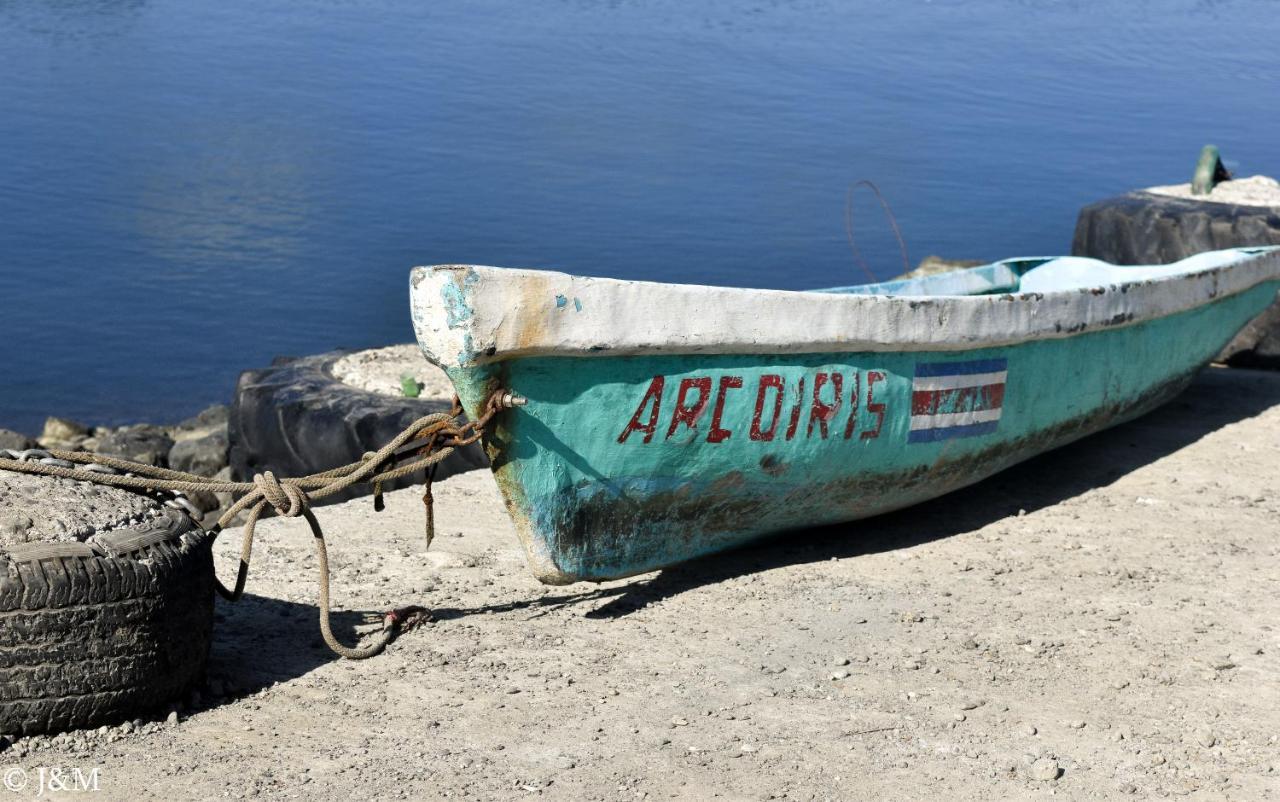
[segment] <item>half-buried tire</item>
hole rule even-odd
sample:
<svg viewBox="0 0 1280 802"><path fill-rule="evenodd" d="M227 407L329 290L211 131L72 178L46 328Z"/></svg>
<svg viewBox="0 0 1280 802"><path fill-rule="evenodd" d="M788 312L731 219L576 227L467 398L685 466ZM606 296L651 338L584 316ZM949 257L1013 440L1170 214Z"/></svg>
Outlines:
<svg viewBox="0 0 1280 802"><path fill-rule="evenodd" d="M97 726L124 720L175 701L203 678L212 633L214 586L210 536L185 513L144 494L56 478L0 471L0 733L23 735Z"/></svg>
<svg viewBox="0 0 1280 802"><path fill-rule="evenodd" d="M321 472L359 460L364 453L378 450L421 416L451 410L451 398L408 398L369 391L344 383L334 375L334 364L351 352L336 352L279 361L269 368L241 373L229 421L230 461L233 475L242 481L269 469L278 477L296 477ZM437 465L435 476L439 480L453 474L487 466L487 459L477 443L457 450ZM325 500L330 503L370 492L369 486L361 484ZM385 486L387 490L424 481L421 472Z"/></svg>

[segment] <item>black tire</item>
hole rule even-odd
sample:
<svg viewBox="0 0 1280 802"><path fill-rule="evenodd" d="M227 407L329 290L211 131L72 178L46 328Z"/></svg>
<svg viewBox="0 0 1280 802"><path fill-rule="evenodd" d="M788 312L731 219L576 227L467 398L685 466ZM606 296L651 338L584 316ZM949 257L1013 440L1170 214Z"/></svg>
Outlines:
<svg viewBox="0 0 1280 802"><path fill-rule="evenodd" d="M26 735L115 723L177 700L203 678L211 640L214 594L211 537L182 511L161 507L144 523L96 534L84 542L41 543L0 546L0 733Z"/></svg>
<svg viewBox="0 0 1280 802"><path fill-rule="evenodd" d="M1166 264L1205 251L1237 247L1280 245L1280 209L1184 199L1143 192L1134 192L1085 206L1080 212L1073 240L1072 253L1118 264ZM1253 321L1222 351L1217 360L1234 366L1280 369L1280 303L1276 303Z"/></svg>
<svg viewBox="0 0 1280 802"><path fill-rule="evenodd" d="M348 352L334 352L308 357L278 361L271 368L243 372L239 379L229 421L230 463L234 477L243 481L268 469L278 477L295 477L327 470L359 460L364 453L377 450L417 419L427 414L450 411L451 402L440 399L400 398L368 392L338 381L331 370L334 363ZM487 459L477 443L454 452L437 466L436 478L487 466ZM359 485L325 500L336 501L370 493L369 485ZM423 474L415 474L387 486L383 490L423 482Z"/></svg>

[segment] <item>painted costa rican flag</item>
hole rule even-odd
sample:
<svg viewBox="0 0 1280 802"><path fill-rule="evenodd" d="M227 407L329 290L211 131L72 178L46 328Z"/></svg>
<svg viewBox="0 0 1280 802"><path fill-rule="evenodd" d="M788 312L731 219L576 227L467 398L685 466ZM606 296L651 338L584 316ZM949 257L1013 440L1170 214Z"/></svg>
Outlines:
<svg viewBox="0 0 1280 802"><path fill-rule="evenodd" d="M929 442L987 434L996 430L1001 416L1007 373L1007 360L1002 358L956 362L917 363L913 383L909 443Z"/></svg>

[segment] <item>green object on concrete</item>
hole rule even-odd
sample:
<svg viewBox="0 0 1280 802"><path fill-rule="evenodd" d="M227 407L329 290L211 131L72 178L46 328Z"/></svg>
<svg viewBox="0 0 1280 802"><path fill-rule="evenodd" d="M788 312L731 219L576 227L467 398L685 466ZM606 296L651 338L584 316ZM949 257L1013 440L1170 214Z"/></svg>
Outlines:
<svg viewBox="0 0 1280 802"><path fill-rule="evenodd" d="M401 374L401 389L404 397L413 398L417 398L421 392L422 386L413 375L407 374Z"/></svg>
<svg viewBox="0 0 1280 802"><path fill-rule="evenodd" d="M1218 147L1208 143L1202 150L1191 183L1191 190L1193 195L1208 195L1217 184L1230 179L1231 175L1222 163Z"/></svg>

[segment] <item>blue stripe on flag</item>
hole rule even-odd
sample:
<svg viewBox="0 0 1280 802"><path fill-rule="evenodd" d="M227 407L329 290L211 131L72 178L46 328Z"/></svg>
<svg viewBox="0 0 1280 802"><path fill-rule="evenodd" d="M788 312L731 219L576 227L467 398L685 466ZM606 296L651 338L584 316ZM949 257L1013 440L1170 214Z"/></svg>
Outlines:
<svg viewBox="0 0 1280 802"><path fill-rule="evenodd" d="M937 441L983 435L996 431L999 420L990 421L966 425L913 430L909 434L908 443L936 442Z"/></svg>
<svg viewBox="0 0 1280 802"><path fill-rule="evenodd" d="M978 374L1002 371L1007 370L1007 360L1003 358L994 359L951 362L916 363L915 377L929 377Z"/></svg>

